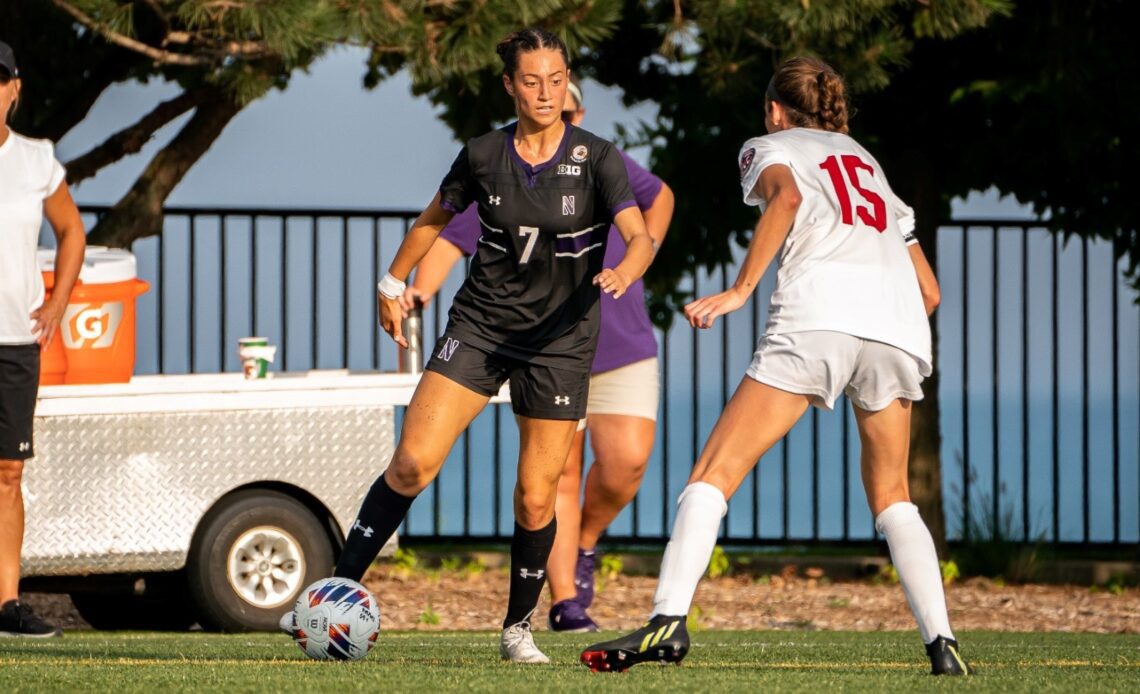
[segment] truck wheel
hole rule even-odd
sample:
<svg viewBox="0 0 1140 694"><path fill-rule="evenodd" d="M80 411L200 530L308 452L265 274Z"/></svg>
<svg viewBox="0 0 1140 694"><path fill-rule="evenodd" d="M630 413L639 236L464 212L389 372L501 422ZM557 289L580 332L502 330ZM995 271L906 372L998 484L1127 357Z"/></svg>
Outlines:
<svg viewBox="0 0 1140 694"><path fill-rule="evenodd" d="M330 575L334 563L332 544L321 523L310 510L292 497L271 490L244 490L227 497L206 515L195 534L187 564L188 585L203 628L231 632L276 630L281 615L292 608L301 590L318 579Z"/></svg>
<svg viewBox="0 0 1140 694"><path fill-rule="evenodd" d="M93 627L100 630L133 630L186 631L197 621L185 600L169 596L156 597L119 594L71 593L71 599L79 614Z"/></svg>

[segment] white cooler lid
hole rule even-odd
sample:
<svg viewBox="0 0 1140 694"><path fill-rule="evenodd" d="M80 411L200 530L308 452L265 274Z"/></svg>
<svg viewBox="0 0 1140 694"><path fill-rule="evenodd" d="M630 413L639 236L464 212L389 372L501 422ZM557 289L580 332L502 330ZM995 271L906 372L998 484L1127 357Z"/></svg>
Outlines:
<svg viewBox="0 0 1140 694"><path fill-rule="evenodd" d="M79 277L80 281L86 284L109 284L131 280L137 278L137 267L136 258L130 251L99 246L88 246ZM55 249L41 248L37 250L37 258L41 271L54 271Z"/></svg>

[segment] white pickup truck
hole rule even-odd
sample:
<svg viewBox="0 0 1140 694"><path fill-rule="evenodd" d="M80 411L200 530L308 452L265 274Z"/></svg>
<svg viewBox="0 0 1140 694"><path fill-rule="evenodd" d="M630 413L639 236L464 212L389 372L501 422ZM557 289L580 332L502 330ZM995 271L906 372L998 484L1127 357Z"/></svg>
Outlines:
<svg viewBox="0 0 1140 694"><path fill-rule="evenodd" d="M419 375L319 371L248 381L240 374L135 377L129 384L42 386L36 413L36 455L25 472L26 533L23 554L24 587L70 593L81 615L97 628L185 628L198 621L204 628L234 631L272 629L305 585L328 574L367 487L389 461L393 449L395 408L408 402Z"/></svg>

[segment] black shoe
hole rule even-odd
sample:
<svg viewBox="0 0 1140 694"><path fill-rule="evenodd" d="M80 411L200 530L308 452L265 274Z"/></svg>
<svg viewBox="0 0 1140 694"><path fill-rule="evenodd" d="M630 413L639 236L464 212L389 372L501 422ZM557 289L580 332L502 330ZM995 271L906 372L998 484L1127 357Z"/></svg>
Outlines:
<svg viewBox="0 0 1140 694"><path fill-rule="evenodd" d="M931 675L940 675L963 676L973 674L973 669L969 667L960 653L958 644L955 640L940 636L924 647L931 661Z"/></svg>
<svg viewBox="0 0 1140 694"><path fill-rule="evenodd" d="M0 637L20 637L43 638L62 637L62 630L46 622L35 615L28 606L16 600L11 600L0 606Z"/></svg>
<svg viewBox="0 0 1140 694"><path fill-rule="evenodd" d="M653 662L679 664L688 652L690 643L686 627L686 616L653 616L646 625L624 637L590 646L583 651L580 658L581 662L595 672L621 672L638 663Z"/></svg>

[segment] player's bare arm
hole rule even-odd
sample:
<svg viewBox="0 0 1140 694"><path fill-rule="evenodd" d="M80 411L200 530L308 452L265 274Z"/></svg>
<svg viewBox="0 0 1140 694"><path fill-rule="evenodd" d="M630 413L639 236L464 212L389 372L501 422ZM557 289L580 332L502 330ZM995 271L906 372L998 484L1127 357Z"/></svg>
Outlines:
<svg viewBox="0 0 1140 694"><path fill-rule="evenodd" d="M419 216L403 240L387 273L398 282L404 282L412 270L428 252L444 227L455 214L441 206L438 192L429 205ZM402 321L406 314L400 303L400 299L406 287L401 287L389 297L382 290L378 290L378 310L380 325L401 347L407 348L407 340L402 334Z"/></svg>
<svg viewBox="0 0 1140 694"><path fill-rule="evenodd" d="M643 216L648 233L659 249L667 234L674 210L675 198L673 191L666 183L662 182L661 188L649 208L643 210Z"/></svg>
<svg viewBox="0 0 1140 694"><path fill-rule="evenodd" d="M82 265L86 244L86 238L82 220L65 181L44 202L43 209L57 240L57 250L55 263L57 284L49 300L31 314L34 324L32 332L36 335L37 342L45 349L58 329L69 297Z"/></svg>
<svg viewBox="0 0 1140 694"><path fill-rule="evenodd" d="M628 207L617 214L614 219L614 223L627 245L627 250L622 262L612 269L607 268L594 277L593 283L601 288L604 293L611 294L616 299L621 297L631 284L642 277L652 261L655 254L654 241L647 230L645 221L640 210L635 207Z"/></svg>
<svg viewBox="0 0 1140 694"><path fill-rule="evenodd" d="M732 287L723 292L695 300L685 306L684 312L693 328L710 328L717 317L732 312L744 304L755 289L768 266L783 244L791 228L802 200L802 196L795 182L790 168L784 165L773 165L763 170L754 190L767 201L767 207L757 223L744 261L737 279Z"/></svg>
<svg viewBox="0 0 1140 694"><path fill-rule="evenodd" d="M416 264L413 284L409 285L400 299L400 304L405 311L410 310L417 299L425 306L440 289L454 265L463 257L463 251L453 243L441 237L436 239L425 256Z"/></svg>
<svg viewBox="0 0 1140 694"><path fill-rule="evenodd" d="M940 288L935 274L919 244L913 242L908 248L911 260L914 265L924 306L928 316L932 315L940 303Z"/></svg>

